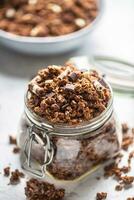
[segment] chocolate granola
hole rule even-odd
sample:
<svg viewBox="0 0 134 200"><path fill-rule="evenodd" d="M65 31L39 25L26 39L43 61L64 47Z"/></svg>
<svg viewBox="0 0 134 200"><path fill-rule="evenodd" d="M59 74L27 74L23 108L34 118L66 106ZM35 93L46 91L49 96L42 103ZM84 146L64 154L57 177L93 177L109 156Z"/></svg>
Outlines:
<svg viewBox="0 0 134 200"><path fill-rule="evenodd" d="M20 182L20 178L24 178L25 176L23 172L20 172L17 168L16 170L11 172L10 183L12 185L16 185Z"/></svg>
<svg viewBox="0 0 134 200"><path fill-rule="evenodd" d="M30 179L27 183L27 184L25 188L25 194L27 198L27 200L61 200L63 199L65 194L65 190L63 189L56 189L54 185L52 184L46 183L48 182L43 182L39 181L36 179Z"/></svg>
<svg viewBox="0 0 134 200"><path fill-rule="evenodd" d="M61 0L63 1L57 0L3 0L0 6L0 29L19 35L24 36L38 37L57 36L68 34L79 30L91 24L96 17L98 13L98 5L97 0Z"/></svg>
<svg viewBox="0 0 134 200"><path fill-rule="evenodd" d="M102 77L95 71L89 71L83 72L79 70L79 69L72 65L67 64L66 66L57 66L53 65L39 71L37 76L29 83L29 87L28 96L29 98L27 103L29 108L35 113L39 116L50 122L54 124L57 123L62 123L77 124L83 122L88 121L98 116L106 109L111 96L109 89L103 81Z"/></svg>
<svg viewBox="0 0 134 200"><path fill-rule="evenodd" d="M4 171L4 176L9 177L10 175L10 167L5 167L3 171Z"/></svg>

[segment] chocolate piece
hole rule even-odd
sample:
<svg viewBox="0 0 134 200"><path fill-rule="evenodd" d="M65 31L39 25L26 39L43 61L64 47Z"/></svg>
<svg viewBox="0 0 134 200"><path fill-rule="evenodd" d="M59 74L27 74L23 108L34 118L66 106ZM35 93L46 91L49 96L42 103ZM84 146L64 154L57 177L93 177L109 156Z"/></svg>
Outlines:
<svg viewBox="0 0 134 200"><path fill-rule="evenodd" d="M74 82L78 80L77 79L81 76L81 73L76 71L77 72L74 72L70 73L68 77L70 81Z"/></svg>
<svg viewBox="0 0 134 200"><path fill-rule="evenodd" d="M10 135L9 138L9 143L14 145L18 145L17 144L16 138Z"/></svg>
<svg viewBox="0 0 134 200"><path fill-rule="evenodd" d="M75 88L76 87L72 84L66 84L64 88L65 92L73 92Z"/></svg>
<svg viewBox="0 0 134 200"><path fill-rule="evenodd" d="M16 147L13 148L13 153L15 154L20 153L20 148L16 146Z"/></svg>

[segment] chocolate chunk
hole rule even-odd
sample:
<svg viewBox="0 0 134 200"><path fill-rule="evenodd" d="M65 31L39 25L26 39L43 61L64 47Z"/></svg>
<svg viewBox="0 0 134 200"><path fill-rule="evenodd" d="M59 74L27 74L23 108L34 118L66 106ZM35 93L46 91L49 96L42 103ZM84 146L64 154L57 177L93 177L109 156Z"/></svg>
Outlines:
<svg viewBox="0 0 134 200"><path fill-rule="evenodd" d="M20 148L16 146L16 147L13 148L13 153L15 154L20 153Z"/></svg>
<svg viewBox="0 0 134 200"><path fill-rule="evenodd" d="M9 138L9 144L17 145L17 143L16 138L10 135Z"/></svg>
<svg viewBox="0 0 134 200"><path fill-rule="evenodd" d="M69 80L73 82L74 82L79 78L81 73L76 71L77 72L73 72L68 75Z"/></svg>
<svg viewBox="0 0 134 200"><path fill-rule="evenodd" d="M75 87L73 84L67 84L64 86L64 90L67 92L74 91Z"/></svg>

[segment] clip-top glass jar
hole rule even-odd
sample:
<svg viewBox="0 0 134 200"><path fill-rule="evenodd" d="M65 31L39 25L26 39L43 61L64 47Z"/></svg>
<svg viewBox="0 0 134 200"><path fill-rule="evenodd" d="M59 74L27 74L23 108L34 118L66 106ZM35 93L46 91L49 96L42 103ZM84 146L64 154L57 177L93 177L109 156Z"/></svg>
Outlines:
<svg viewBox="0 0 134 200"><path fill-rule="evenodd" d="M22 117L19 130L20 134L19 142L21 149L21 163L23 168L27 171L36 176L40 178L46 177L45 180L48 180L53 183L56 181L61 183L63 181L79 181L86 177L98 167L104 161L118 154L121 146L122 137L121 132L120 125L116 117L113 107L113 96L111 87L106 83L109 88L111 92L111 98L107 107L101 114L90 121L74 126L64 125L54 125L46 123L38 116L29 109L26 102L28 97L28 93L26 94L25 103L25 111Z"/></svg>

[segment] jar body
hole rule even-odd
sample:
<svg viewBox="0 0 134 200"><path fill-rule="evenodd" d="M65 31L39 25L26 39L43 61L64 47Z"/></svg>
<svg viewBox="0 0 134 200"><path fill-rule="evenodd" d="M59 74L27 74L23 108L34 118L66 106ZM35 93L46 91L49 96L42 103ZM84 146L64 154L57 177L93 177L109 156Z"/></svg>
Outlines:
<svg viewBox="0 0 134 200"><path fill-rule="evenodd" d="M52 161L48 164L46 168L46 172L50 179L64 181L71 181L78 180L82 179L91 173L98 166L104 161L113 157L119 153L121 145L122 138L120 125L118 121L114 112L113 112L106 122L97 129L84 135L76 136L65 136L66 134L64 132L64 136L55 135L53 134L48 137L52 143L54 149L54 153ZM29 129L31 128L31 124L25 114L22 117L19 129L19 144L21 148L21 165L27 164L25 160L25 156L24 152L29 151L25 146L25 142L27 141L29 133ZM44 163L44 158L45 150L41 144L35 140L36 141L32 143L30 152L31 156L31 162L30 166L35 170L40 170ZM40 136L40 130L39 130L37 129L33 132Z"/></svg>

